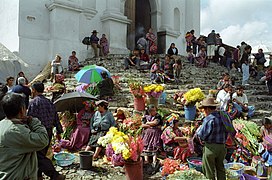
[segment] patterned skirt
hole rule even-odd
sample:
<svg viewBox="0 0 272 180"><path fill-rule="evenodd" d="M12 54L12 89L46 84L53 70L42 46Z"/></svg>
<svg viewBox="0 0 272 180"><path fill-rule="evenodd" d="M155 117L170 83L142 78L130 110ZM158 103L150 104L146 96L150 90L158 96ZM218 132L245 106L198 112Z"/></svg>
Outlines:
<svg viewBox="0 0 272 180"><path fill-rule="evenodd" d="M157 152L157 151L162 149L162 145L161 136L162 133L161 129L157 128L147 128L149 129L145 129L143 133L144 150L144 151L149 152Z"/></svg>

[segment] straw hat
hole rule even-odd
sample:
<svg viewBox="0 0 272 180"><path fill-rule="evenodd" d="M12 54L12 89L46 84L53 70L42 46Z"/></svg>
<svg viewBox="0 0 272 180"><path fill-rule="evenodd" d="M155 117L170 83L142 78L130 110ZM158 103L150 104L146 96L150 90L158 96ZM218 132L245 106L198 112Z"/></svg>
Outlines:
<svg viewBox="0 0 272 180"><path fill-rule="evenodd" d="M210 107L211 106L216 107L220 105L220 103L219 103L214 99L216 98L211 97L207 97L209 98L205 98L202 102L200 102L199 108Z"/></svg>

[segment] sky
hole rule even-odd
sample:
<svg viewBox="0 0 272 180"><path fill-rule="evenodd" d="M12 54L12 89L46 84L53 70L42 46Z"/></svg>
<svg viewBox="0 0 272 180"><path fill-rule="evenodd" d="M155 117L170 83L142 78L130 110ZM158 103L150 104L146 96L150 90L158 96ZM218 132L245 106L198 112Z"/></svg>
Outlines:
<svg viewBox="0 0 272 180"><path fill-rule="evenodd" d="M223 39L223 43L228 44L232 46L237 46L243 41L249 44L253 47L262 47L267 46L270 51L272 48L272 0L201 0L201 18L200 35L207 35L214 29L218 34L219 32L222 39Z"/></svg>

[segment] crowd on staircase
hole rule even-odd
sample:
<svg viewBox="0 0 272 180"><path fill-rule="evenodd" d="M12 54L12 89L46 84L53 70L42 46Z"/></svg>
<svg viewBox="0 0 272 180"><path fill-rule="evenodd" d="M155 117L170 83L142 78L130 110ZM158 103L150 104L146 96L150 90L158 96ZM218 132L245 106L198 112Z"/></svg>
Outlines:
<svg viewBox="0 0 272 180"><path fill-rule="evenodd" d="M77 73L75 76L78 82L85 82L80 87L68 90L65 82L65 74L60 54L51 63L50 80L53 82L49 88L44 86L45 82L29 82L23 72L19 72L17 77L7 77L7 84L1 84L0 129L0 177L8 179L42 179L42 173L53 179L65 179L65 176L57 172L48 156L48 152L51 148L51 142L55 144L53 150L56 154L62 149L66 149L71 152L94 150L94 161L105 155L113 165L124 166L128 160L138 161L143 156L143 166L150 169L146 174L154 174L162 165L162 172L166 171L167 164L159 159L172 159L186 165L192 163L187 160L191 157L202 157L202 172L207 179L226 179L226 172L223 161L238 163L245 165L251 164L254 158L260 157L261 162L266 163L263 167L268 169L268 176L270 176L271 154L271 130L272 119L263 117L263 123L261 127L250 121L255 111L254 105L249 104L248 98L244 90L251 88L251 79L261 83L266 83L268 91L267 96L272 94L272 65L264 66L266 60L261 48L254 56L254 61L251 61L251 46L243 42L234 49L226 49L219 35L214 30L206 37L202 36L196 39L193 29L186 34L186 48L188 55L184 57L179 55L174 43L171 43L166 55L160 56L156 54L156 38L151 28L129 56L122 59L125 72L136 67L136 72L148 76L145 82L139 82L133 78L128 84L134 100L134 110L127 113L128 109L117 109L114 114L109 108L116 95L116 87L120 88L120 84L105 67L94 65L83 66L78 60L74 51L67 62L69 67L68 71ZM218 65L226 67L222 77L206 97L201 89L195 87L183 93L178 94L176 103L180 104L182 108L177 111L170 105L165 113L158 105L159 98L168 85L182 85L182 71L189 67L200 71L204 68L213 71ZM72 111L67 103L67 111L57 113L58 108L56 103L70 91L80 91L90 95L78 104L81 109ZM26 155L29 161L20 164L10 163L10 159L21 159ZM134 142L140 150L134 152L133 147L121 149L116 147L127 143L130 147ZM193 117L189 116L186 110L191 105L196 106ZM91 44L96 56L93 60L98 62L96 49L101 47L96 43ZM136 102L143 99L143 108L139 112ZM52 92L51 101L43 95L44 91ZM53 128L56 128L56 137L51 140L54 134ZM105 138L111 135L111 139L105 143ZM137 141L132 141L129 137L135 137ZM70 101L76 103L76 96ZM256 145L264 148L259 151ZM18 167L16 171L9 167L14 167ZM13 86L14 79L18 84ZM265 174L258 174L258 176L265 176ZM98 34L94 29L93 34Z"/></svg>

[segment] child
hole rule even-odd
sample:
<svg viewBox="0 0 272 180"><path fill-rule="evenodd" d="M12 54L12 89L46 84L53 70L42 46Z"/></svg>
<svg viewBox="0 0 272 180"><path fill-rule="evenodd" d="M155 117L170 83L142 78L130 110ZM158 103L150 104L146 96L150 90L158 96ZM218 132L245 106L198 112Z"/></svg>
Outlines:
<svg viewBox="0 0 272 180"><path fill-rule="evenodd" d="M194 64L195 56L193 53L193 49L190 49L187 54L187 58L190 63L193 64Z"/></svg>
<svg viewBox="0 0 272 180"><path fill-rule="evenodd" d="M264 162L267 169L268 179L270 179L271 175L270 175L272 171L272 120L270 118L266 117L265 117L262 122L263 126L261 128L261 133L263 140L263 145L265 149L264 153L262 155L262 162Z"/></svg>

